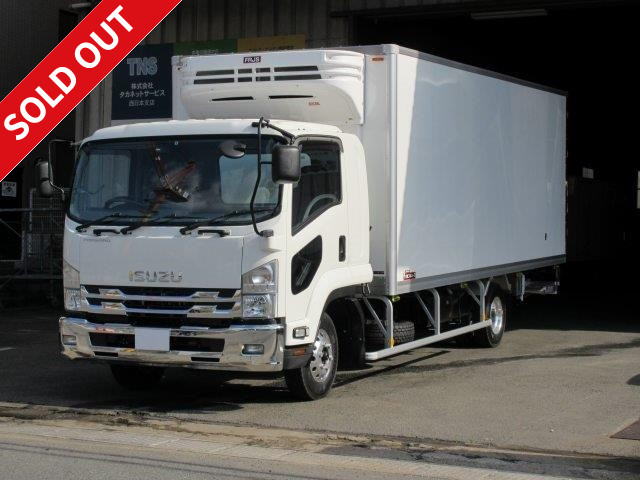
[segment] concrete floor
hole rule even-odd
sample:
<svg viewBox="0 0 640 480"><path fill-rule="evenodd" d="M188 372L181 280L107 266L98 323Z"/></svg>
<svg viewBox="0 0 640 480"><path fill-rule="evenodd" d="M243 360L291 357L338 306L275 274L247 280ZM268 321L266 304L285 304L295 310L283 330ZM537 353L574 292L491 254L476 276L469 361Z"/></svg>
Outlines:
<svg viewBox="0 0 640 480"><path fill-rule="evenodd" d="M278 379L226 379L217 373L170 370L162 386L153 392L131 393L118 388L105 365L65 361L57 352L57 313L39 309L0 312L0 401L83 408L148 412L169 418L357 434L380 435L504 448L597 454L640 459L640 441L613 439L609 437L638 419L640 412L640 320L630 309L619 305L610 309L587 299L582 299L534 298L514 311L501 347L492 350L458 348L454 344L436 345L373 364L367 370L341 372L331 396L315 403L295 402Z"/></svg>

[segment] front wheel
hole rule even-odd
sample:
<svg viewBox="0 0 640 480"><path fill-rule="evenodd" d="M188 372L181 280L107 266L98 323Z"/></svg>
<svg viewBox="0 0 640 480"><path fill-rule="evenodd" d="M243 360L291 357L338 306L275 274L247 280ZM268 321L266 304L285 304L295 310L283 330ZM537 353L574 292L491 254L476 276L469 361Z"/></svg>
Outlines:
<svg viewBox="0 0 640 480"><path fill-rule="evenodd" d="M336 330L332 320L328 314L323 313L313 346L313 354L308 364L299 368L285 371L285 379L288 389L297 397L304 400L314 400L322 398L327 395L335 379L338 362L338 342Z"/></svg>

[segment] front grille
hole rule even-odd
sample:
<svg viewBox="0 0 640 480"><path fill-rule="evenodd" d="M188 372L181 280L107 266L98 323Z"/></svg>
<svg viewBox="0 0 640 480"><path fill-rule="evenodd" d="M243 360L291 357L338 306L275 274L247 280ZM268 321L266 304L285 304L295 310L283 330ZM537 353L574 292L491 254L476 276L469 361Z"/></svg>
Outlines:
<svg viewBox="0 0 640 480"><path fill-rule="evenodd" d="M93 314L87 314L85 319L89 322L95 324L117 324L130 325L134 327L168 328L173 329L179 329L183 327L206 327L216 329L227 329L233 324L238 324L237 320L217 318L199 319L191 319L181 315L168 316L166 315L162 316L146 314L114 315Z"/></svg>
<svg viewBox="0 0 640 480"><path fill-rule="evenodd" d="M188 310L194 306L194 303L180 302L163 302L155 301L132 300L120 302L125 308L136 309L157 309L181 311ZM232 310L234 302L218 302L214 303L198 303L195 305L204 306L216 306L218 311ZM103 300L99 298L88 298L87 300L90 305L95 306L102 306ZM113 303L110 299L108 303Z"/></svg>
<svg viewBox="0 0 640 480"><path fill-rule="evenodd" d="M241 317L242 312L240 291L235 289L209 289L148 287L128 286L124 287L87 285L81 288L86 312L95 315L132 317L202 319L228 319Z"/></svg>
<svg viewBox="0 0 640 480"><path fill-rule="evenodd" d="M105 286L85 285L84 287L88 293L95 294L99 294L101 290L119 290L123 295L148 296L190 296L198 292L205 292L218 293L220 298L232 298L236 293L237 289L218 289L196 288L177 288L149 287L127 286Z"/></svg>
<svg viewBox="0 0 640 480"><path fill-rule="evenodd" d="M123 302L124 306L128 308L135 308L140 309L144 308L155 309L161 309L182 310L187 309L193 306L193 303L177 302L169 302L147 301L132 301ZM234 307L234 302L218 302L214 303L198 303L199 306L216 306L220 310L230 310Z"/></svg>
<svg viewBox="0 0 640 480"><path fill-rule="evenodd" d="M212 353L223 352L225 343L224 339L193 338L185 337L170 337L170 351L198 352L205 352ZM96 347L121 348L135 348L135 335L129 334L97 333L93 331L90 335L91 346Z"/></svg>
<svg viewBox="0 0 640 480"><path fill-rule="evenodd" d="M178 337L171 337L170 342L170 349L173 350L189 352L207 352L211 353L222 352L224 349L224 339L217 339Z"/></svg>

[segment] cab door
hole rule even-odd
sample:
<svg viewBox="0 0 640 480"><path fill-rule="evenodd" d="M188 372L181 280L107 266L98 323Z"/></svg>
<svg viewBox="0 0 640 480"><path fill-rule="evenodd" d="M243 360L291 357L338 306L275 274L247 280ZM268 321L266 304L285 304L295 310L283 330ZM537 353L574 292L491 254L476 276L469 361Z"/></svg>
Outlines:
<svg viewBox="0 0 640 480"><path fill-rule="evenodd" d="M315 287L325 272L334 270L347 264L348 215L346 202L343 201L342 147L338 140L311 137L300 142L301 154L301 177L299 182L292 187L291 218L287 249L287 283L286 287L287 305L287 344L311 343L315 335L315 328L310 328L308 337L301 339L292 339L292 330L297 326L316 327L318 319L310 319L306 318Z"/></svg>

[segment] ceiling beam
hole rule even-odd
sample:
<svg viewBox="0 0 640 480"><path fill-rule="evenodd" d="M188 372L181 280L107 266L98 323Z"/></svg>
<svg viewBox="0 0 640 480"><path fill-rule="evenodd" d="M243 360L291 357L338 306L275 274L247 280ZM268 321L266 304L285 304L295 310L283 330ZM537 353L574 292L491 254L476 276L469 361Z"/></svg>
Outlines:
<svg viewBox="0 0 640 480"><path fill-rule="evenodd" d="M432 17L465 15L475 13L497 12L518 10L545 9L549 11L570 10L589 8L609 8L638 5L637 0L499 0L465 0L457 2L429 5L345 10L337 10L330 13L331 17L350 17L391 18L395 17L418 16Z"/></svg>

